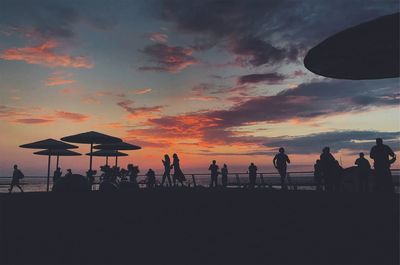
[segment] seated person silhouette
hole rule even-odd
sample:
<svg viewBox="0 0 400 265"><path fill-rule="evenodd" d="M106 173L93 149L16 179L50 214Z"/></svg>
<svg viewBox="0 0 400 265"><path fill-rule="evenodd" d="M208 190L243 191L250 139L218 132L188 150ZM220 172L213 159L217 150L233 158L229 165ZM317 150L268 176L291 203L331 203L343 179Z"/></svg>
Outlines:
<svg viewBox="0 0 400 265"><path fill-rule="evenodd" d="M211 172L211 178L210 187L217 187L218 185L218 174L219 174L218 170L219 168L217 164L216 166L216 160L213 160L211 165L210 165L208 170L212 171Z"/></svg>
<svg viewBox="0 0 400 265"><path fill-rule="evenodd" d="M382 138L376 138L376 145L372 147L370 152L370 156L374 161L375 185L376 185L375 189L378 191L392 192L394 191L392 175L390 169L391 163L395 161L396 157L395 153L394 153L390 147L384 144ZM393 157L390 161L389 157Z"/></svg>
<svg viewBox="0 0 400 265"><path fill-rule="evenodd" d="M285 151L283 147L282 147L280 148L279 149L279 153L275 155L275 156L273 160L274 167L277 169L280 175L281 184L282 190L287 190L287 187L285 181L287 173L287 163L290 163L289 157L285 154Z"/></svg>
<svg viewBox="0 0 400 265"><path fill-rule="evenodd" d="M11 184L10 183L9 193L11 193L13 189L14 186L17 186L20 190L22 192L24 191L20 185L20 179L24 178L24 175L21 170L19 170L17 165L14 165L14 167Z"/></svg>
<svg viewBox="0 0 400 265"><path fill-rule="evenodd" d="M57 182L61 177L62 176L62 172L60 167L56 167L58 168L54 171L53 179L53 183Z"/></svg>
<svg viewBox="0 0 400 265"><path fill-rule="evenodd" d="M150 188L154 188L156 184L155 172L150 168L146 174L147 180L146 178L147 187Z"/></svg>
<svg viewBox="0 0 400 265"><path fill-rule="evenodd" d="M364 153L360 152L362 153L359 153L359 158L356 159L355 163L357 166L357 178L358 186L360 191L365 191L365 192L369 190L369 180L371 168L369 161L365 158Z"/></svg>

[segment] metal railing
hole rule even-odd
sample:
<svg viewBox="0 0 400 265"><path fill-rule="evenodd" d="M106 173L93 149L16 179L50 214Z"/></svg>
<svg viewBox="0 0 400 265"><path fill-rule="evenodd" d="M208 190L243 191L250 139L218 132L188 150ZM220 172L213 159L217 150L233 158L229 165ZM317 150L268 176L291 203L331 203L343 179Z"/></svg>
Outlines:
<svg viewBox="0 0 400 265"><path fill-rule="evenodd" d="M305 189L316 189L316 184L314 180L313 171L292 171L287 173L286 184L288 189L295 190L304 188ZM280 177L277 172L264 172L260 173L257 173L256 184L257 188L272 188L281 186ZM26 176L20 181L25 191L45 191L46 187L46 177L42 176ZM185 185L189 187L208 187L210 183L210 173L200 173L196 174L185 174L186 178ZM249 180L248 173L229 173L227 187L247 187L249 184ZM0 177L0 192L7 192L11 181L11 177ZM393 178L395 186L399 186L400 173L400 169L392 169ZM137 181L140 187L146 187L146 175L138 175ZM98 189L100 181L100 176L95 176L95 181L93 187L94 190ZM158 174L156 176L156 181L157 185L160 185L162 180L162 175ZM218 178L218 184L221 185L221 175Z"/></svg>

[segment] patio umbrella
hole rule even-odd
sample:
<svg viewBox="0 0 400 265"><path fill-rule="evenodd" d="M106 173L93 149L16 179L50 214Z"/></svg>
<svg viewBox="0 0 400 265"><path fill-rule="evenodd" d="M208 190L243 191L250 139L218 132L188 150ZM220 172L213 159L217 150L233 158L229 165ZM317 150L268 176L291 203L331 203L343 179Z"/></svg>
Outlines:
<svg viewBox="0 0 400 265"><path fill-rule="evenodd" d="M310 50L304 58L304 64L307 69L316 74L333 78L358 80L365 79L373 79L392 78L400 76L399 31L399 26L400 22L399 13L383 16L378 18L344 30L328 38Z"/></svg>
<svg viewBox="0 0 400 265"><path fill-rule="evenodd" d="M93 147L94 149L109 150L117 150L115 151L124 150L138 150L142 148L139 146L138 146L124 142L118 142L120 143L103 144L97 145ZM118 163L118 156L115 156L115 164L117 167Z"/></svg>
<svg viewBox="0 0 400 265"><path fill-rule="evenodd" d="M18 146L22 148L39 149L47 149L51 151L51 150L62 149L69 149L78 148L77 146L73 145L49 138L44 140L31 143ZM48 154L48 162L47 183L47 192L49 191L49 187L50 169L51 157L52 153L50 151Z"/></svg>
<svg viewBox="0 0 400 265"><path fill-rule="evenodd" d="M124 153L114 150L99 150L89 153L85 154L87 155L103 157L106 157L106 165L108 165L108 157L111 156L119 157L120 156L128 156L128 154Z"/></svg>
<svg viewBox="0 0 400 265"><path fill-rule="evenodd" d="M93 144L101 144L112 143L121 142L123 141L119 138L93 131L89 131L89 132L82 133L74 135L61 138L61 140L68 142L77 143L90 144L90 163L89 170L92 171L92 162Z"/></svg>
<svg viewBox="0 0 400 265"><path fill-rule="evenodd" d="M57 156L56 168L58 168L59 162L59 157L62 156L80 156L81 154L70 150L64 149L58 149L52 150L46 149L48 150L45 150L34 152L34 154L39 155L53 155Z"/></svg>

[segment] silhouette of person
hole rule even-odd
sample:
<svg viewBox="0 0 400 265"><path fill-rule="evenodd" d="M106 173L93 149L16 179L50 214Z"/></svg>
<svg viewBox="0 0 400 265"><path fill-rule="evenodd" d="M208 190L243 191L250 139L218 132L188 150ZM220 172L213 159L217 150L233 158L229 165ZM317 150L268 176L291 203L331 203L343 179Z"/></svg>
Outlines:
<svg viewBox="0 0 400 265"><path fill-rule="evenodd" d="M13 189L14 186L17 186L20 190L22 192L24 191L20 185L20 179L24 178L24 175L21 170L19 170L17 165L14 165L14 167L11 184L10 183L9 193L11 193Z"/></svg>
<svg viewBox="0 0 400 265"><path fill-rule="evenodd" d="M185 186L183 182L183 181L187 180L186 179L180 167L179 159L177 154L175 152L173 155L173 163L171 167L172 168L174 168L174 172L173 177L174 186L176 186L176 181L180 181L178 182L182 185L180 186Z"/></svg>
<svg viewBox="0 0 400 265"><path fill-rule="evenodd" d="M317 159L315 164L314 165L314 180L316 184L316 190L318 191L322 191L322 183L323 175L321 167L321 164L319 159Z"/></svg>
<svg viewBox="0 0 400 265"><path fill-rule="evenodd" d="M146 174L147 180L147 186L148 188L152 188L155 187L156 182L155 173L151 168L150 168Z"/></svg>
<svg viewBox="0 0 400 265"><path fill-rule="evenodd" d="M208 170L212 171L211 172L211 178L210 187L217 187L218 185L218 176L219 172L218 171L219 167L220 166L216 165L216 160L213 160L211 165L210 165Z"/></svg>
<svg viewBox="0 0 400 265"><path fill-rule="evenodd" d="M95 176L97 172L96 170L88 170L86 173L87 179L89 183L90 186L93 185L95 179L94 175Z"/></svg>
<svg viewBox="0 0 400 265"><path fill-rule="evenodd" d="M129 180L132 184L133 186L137 188L139 187L137 181L138 174L140 171L138 166L134 166L133 164L128 164L128 172Z"/></svg>
<svg viewBox="0 0 400 265"><path fill-rule="evenodd" d="M369 180L371 168L369 161L364 157L364 153L362 152L360 153L359 154L359 158L356 159L355 163L357 166L357 178L358 186L360 191L365 191L365 192L369 190Z"/></svg>
<svg viewBox="0 0 400 265"><path fill-rule="evenodd" d="M170 158L168 154L165 154L164 157L165 160L162 160L162 162L164 166L164 173L162 179L161 186L163 186L166 179L168 180L169 187L173 186L172 185L171 179L170 177L171 163Z"/></svg>
<svg viewBox="0 0 400 265"><path fill-rule="evenodd" d="M227 187L228 179L227 181L228 175L228 169L226 164L224 164L221 170L222 180L222 185L223 187Z"/></svg>
<svg viewBox="0 0 400 265"><path fill-rule="evenodd" d="M249 186L250 188L254 188L256 183L257 168L254 164L255 163L251 163L248 169L249 175Z"/></svg>
<svg viewBox="0 0 400 265"><path fill-rule="evenodd" d="M376 138L376 145L372 147L370 152L370 156L374 161L375 180L376 184L376 191L382 191L393 192L394 190L392 176L390 169L390 165L394 162L396 158L395 154L390 147L384 144L382 138ZM392 160L389 159L389 156L392 157Z"/></svg>
<svg viewBox="0 0 400 265"><path fill-rule="evenodd" d="M64 177L68 177L72 176L72 170L71 169L67 169L67 172Z"/></svg>
<svg viewBox="0 0 400 265"><path fill-rule="evenodd" d="M60 167L57 167L55 171L54 172L53 179L53 183L57 182L61 177L62 176L62 172Z"/></svg>
<svg viewBox="0 0 400 265"><path fill-rule="evenodd" d="M330 152L330 148L328 147L324 147L320 156L320 162L326 191L333 191L335 188L335 174L337 173L336 166L336 161L332 154Z"/></svg>
<svg viewBox="0 0 400 265"><path fill-rule="evenodd" d="M280 174L281 186L283 190L287 190L287 187L285 181L287 173L287 163L290 163L289 157L285 154L285 151L283 147L279 148L279 153L275 155L274 159L273 160L274 167L278 170L279 174Z"/></svg>

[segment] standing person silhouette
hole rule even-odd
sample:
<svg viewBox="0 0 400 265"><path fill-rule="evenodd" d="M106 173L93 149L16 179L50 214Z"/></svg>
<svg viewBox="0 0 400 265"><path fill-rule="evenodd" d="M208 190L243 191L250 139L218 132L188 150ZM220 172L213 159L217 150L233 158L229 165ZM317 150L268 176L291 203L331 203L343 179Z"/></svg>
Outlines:
<svg viewBox="0 0 400 265"><path fill-rule="evenodd" d="M212 171L211 172L211 180L209 188L210 187L217 187L218 185L218 171L219 167L220 166L216 165L216 160L213 160L211 165L210 165L208 170Z"/></svg>
<svg viewBox="0 0 400 265"><path fill-rule="evenodd" d="M228 169L226 164L224 164L222 170L221 168L222 181L222 185L223 187L227 187L228 179L227 181L228 175Z"/></svg>
<svg viewBox="0 0 400 265"><path fill-rule="evenodd" d="M11 184L10 183L9 193L11 193L13 189L14 186L17 186L20 190L22 192L24 191L20 185L20 179L24 178L24 175L21 170L19 170L17 165L14 165L14 167Z"/></svg>
<svg viewBox="0 0 400 265"><path fill-rule="evenodd" d="M249 186L250 188L254 188L256 183L257 168L258 167L253 164L255 163L251 163L248 169L249 175Z"/></svg>
<svg viewBox="0 0 400 265"><path fill-rule="evenodd" d="M319 159L317 159L315 164L314 165L314 180L316 184L316 190L318 191L322 191L322 183L323 175L321 167L321 164Z"/></svg>
<svg viewBox="0 0 400 265"><path fill-rule="evenodd" d="M376 186L376 190L379 191L393 192L394 190L392 176L390 169L390 165L396 160L396 156L390 147L384 144L382 138L376 138L376 145L372 147L370 152L370 156L374 161L375 178ZM393 158L390 161L389 156Z"/></svg>
<svg viewBox="0 0 400 265"><path fill-rule="evenodd" d="M336 166L336 161L332 154L330 152L330 148L328 147L324 147L320 156L320 160L321 168L325 185L325 191L333 191L335 187L335 174L337 173Z"/></svg>
<svg viewBox="0 0 400 265"><path fill-rule="evenodd" d="M164 173L162 179L161 186L163 186L166 179L168 180L169 187L173 186L172 185L171 179L170 177L171 163L170 158L168 154L165 154L164 157L165 160L162 160L162 162L164 166Z"/></svg>
<svg viewBox="0 0 400 265"><path fill-rule="evenodd" d="M174 172L173 177L174 187L176 184L176 180L177 182L178 180L182 187L185 186L183 182L183 181L187 180L186 179L180 167L179 159L177 154L175 152L173 155L173 163L171 167L172 168L174 168Z"/></svg>
<svg viewBox="0 0 400 265"><path fill-rule="evenodd" d="M362 153L359 153L359 158L356 159L355 163L358 167L357 168L357 179L359 190L360 191L365 191L365 192L369 190L369 180L371 168L369 161L364 157L364 153L360 152Z"/></svg>
<svg viewBox="0 0 400 265"><path fill-rule="evenodd" d="M274 167L277 169L280 175L281 184L282 190L287 190L287 187L285 181L287 173L287 163L290 163L289 157L285 154L285 151L283 147L282 147L280 148L279 149L279 153L275 155L275 156L273 160Z"/></svg>

